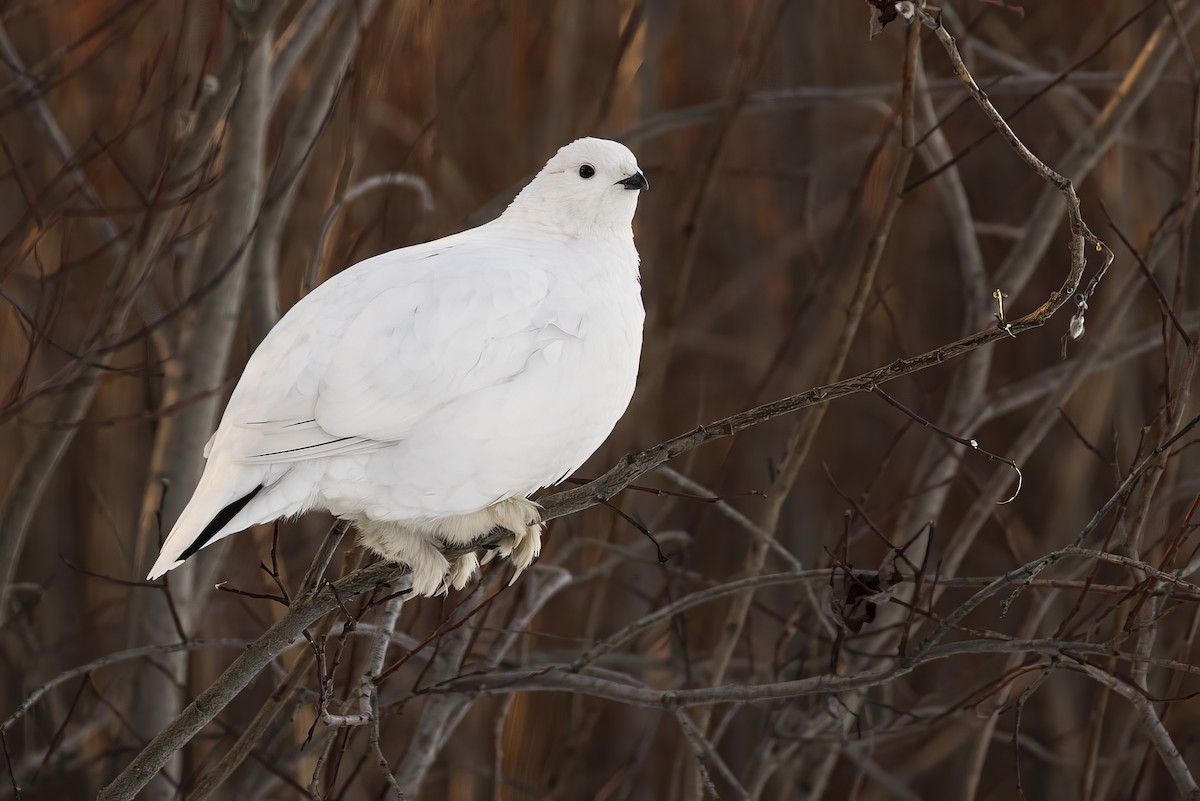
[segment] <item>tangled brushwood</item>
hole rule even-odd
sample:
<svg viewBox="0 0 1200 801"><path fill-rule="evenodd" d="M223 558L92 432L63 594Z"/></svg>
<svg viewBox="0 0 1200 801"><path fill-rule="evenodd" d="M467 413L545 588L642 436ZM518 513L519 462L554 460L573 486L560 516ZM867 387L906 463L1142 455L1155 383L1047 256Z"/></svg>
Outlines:
<svg viewBox="0 0 1200 801"><path fill-rule="evenodd" d="M0 799L496 799L1200 799L1196 700L1200 685L1200 407L1195 401L1200 305L1194 242L1200 175L1200 0L1023 6L1008 0L802 4L798 2L451 4L271 0L229 4L73 1L13 7L0 20L0 496ZM184 567L142 581L201 478L203 450L249 357L287 310L332 276L368 257L478 226L496 217L560 145L589 134L624 143L651 184L634 219L646 320L641 368L630 408L604 445L568 482L534 496L546 524L540 554L514 584L512 563L493 558L476 580L413 583L408 569L357 547L354 526L312 512L188 551ZM495 528L475 542L435 543L430 562L476 566L471 555L512 546L510 532ZM217 511L248 495L239 484Z"/></svg>

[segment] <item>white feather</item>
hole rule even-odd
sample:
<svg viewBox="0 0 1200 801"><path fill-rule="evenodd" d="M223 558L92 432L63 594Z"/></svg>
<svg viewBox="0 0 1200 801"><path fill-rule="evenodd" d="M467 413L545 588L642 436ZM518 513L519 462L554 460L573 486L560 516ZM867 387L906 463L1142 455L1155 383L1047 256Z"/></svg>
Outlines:
<svg viewBox="0 0 1200 801"><path fill-rule="evenodd" d="M500 524L514 533L502 551L522 569L538 554L541 526L528 495L573 473L606 438L629 403L636 380L644 315L631 224L638 194L617 182L640 173L632 153L617 143L585 138L562 148L498 220L466 232L367 259L330 279L290 309L253 354L207 447L208 462L199 487L165 542L150 579L176 566L218 513L259 486L263 489L209 539L214 541L252 525L318 508L357 522L366 545L386 557L411 564L418 595L464 585L478 566L473 554L450 566L439 552L441 543L468 544ZM591 178L580 177L584 163L595 172Z"/></svg>

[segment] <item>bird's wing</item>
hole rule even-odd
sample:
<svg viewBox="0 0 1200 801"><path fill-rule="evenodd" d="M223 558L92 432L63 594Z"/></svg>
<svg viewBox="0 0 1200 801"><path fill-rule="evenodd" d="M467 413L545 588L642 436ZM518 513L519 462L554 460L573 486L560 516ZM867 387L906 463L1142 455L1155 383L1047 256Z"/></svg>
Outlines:
<svg viewBox="0 0 1200 801"><path fill-rule="evenodd" d="M533 265L522 250L468 242L424 257L418 270L412 264L362 264L365 274L301 303L315 308L299 309L296 322L282 321L278 338L294 347L264 342L265 358L257 366L263 374L282 369L271 361L292 360L296 363L285 381L264 381L247 395L252 401L235 410L236 392L222 426L237 429L236 459L252 463L281 463L370 451L402 439L432 411L471 393L512 380L556 340L577 335L579 320L571 314L555 314L545 302L552 285L552 274ZM330 307L326 315L341 322L328 324L317 305L324 301Z"/></svg>

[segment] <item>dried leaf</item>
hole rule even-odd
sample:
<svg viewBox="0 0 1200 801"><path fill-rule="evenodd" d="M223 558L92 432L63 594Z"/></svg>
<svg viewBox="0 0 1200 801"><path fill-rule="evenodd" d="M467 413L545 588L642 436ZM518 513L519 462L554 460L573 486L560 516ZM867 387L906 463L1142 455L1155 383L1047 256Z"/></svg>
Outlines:
<svg viewBox="0 0 1200 801"><path fill-rule="evenodd" d="M898 16L895 3L890 0L865 0L871 8L870 19L870 33L869 38L873 38L883 31L884 27Z"/></svg>

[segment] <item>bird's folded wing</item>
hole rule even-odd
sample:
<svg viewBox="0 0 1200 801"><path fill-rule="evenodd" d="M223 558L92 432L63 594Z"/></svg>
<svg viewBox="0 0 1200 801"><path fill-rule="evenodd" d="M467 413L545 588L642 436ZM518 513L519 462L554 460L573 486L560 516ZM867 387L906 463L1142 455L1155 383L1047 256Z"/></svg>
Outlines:
<svg viewBox="0 0 1200 801"><path fill-rule="evenodd" d="M551 310L546 303L552 280L546 272L494 264L473 269L451 264L404 285L379 288L339 331L335 340L311 344L319 369L319 379L294 382L281 399L228 422L238 429L237 458L254 463L279 463L370 451L400 440L436 410L449 404L467 402L473 392L511 381L527 369L529 362L562 338L577 334L578 318L568 310Z"/></svg>
<svg viewBox="0 0 1200 801"><path fill-rule="evenodd" d="M253 452L246 455L244 460L254 463L286 463L327 456L368 452L379 448L383 443L362 437L349 436L335 437L320 426L315 419L267 421L237 424L238 428L250 433L246 440L254 443Z"/></svg>

